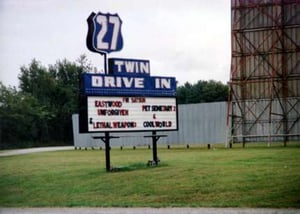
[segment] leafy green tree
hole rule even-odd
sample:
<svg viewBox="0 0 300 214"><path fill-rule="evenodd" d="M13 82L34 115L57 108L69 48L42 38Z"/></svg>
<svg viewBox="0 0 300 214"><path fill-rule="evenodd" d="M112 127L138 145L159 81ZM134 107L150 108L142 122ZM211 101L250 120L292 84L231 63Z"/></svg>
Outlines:
<svg viewBox="0 0 300 214"><path fill-rule="evenodd" d="M79 89L79 77L83 71L92 69L91 63L88 60L85 55L81 55L76 62L71 62L65 59L58 61L53 65L46 67L42 66L36 59L33 59L28 66L22 66L20 70L19 79L19 92L16 88L4 86L0 81L0 148L12 147L37 146L53 144L64 144L72 142L72 124L71 115L77 112L78 107Z"/></svg>
<svg viewBox="0 0 300 214"><path fill-rule="evenodd" d="M22 92L18 92L15 88L9 87L5 87L1 82L0 85L0 148L4 148L22 146L31 146L35 144L41 140L47 137L47 127L45 122L52 116L45 106L39 104L38 100L34 97L28 94Z"/></svg>
<svg viewBox="0 0 300 214"><path fill-rule="evenodd" d="M33 60L28 67L23 66L21 69L21 73L19 76L21 92L27 93L37 99L40 105L46 106L47 110L53 115L47 122L49 137L48 141L60 141L66 143L70 143L72 140L72 126L71 115L77 112L79 92L79 77L83 70L89 68L89 64L88 64L85 56L81 56L79 59L79 63L71 62L65 59L61 61L57 61L54 65L50 65L46 68L40 65L39 61Z"/></svg>
<svg viewBox="0 0 300 214"><path fill-rule="evenodd" d="M228 93L228 86L214 80L206 81L199 80L198 82L194 84L189 84L191 83L187 82L182 86L177 87L177 93L178 103L181 104L197 103L210 102L227 101Z"/></svg>
<svg viewBox="0 0 300 214"><path fill-rule="evenodd" d="M190 95L191 90L192 86L189 82L186 82L183 86L179 86L176 91L177 95L178 103L181 104L189 103L191 98L189 97Z"/></svg>
<svg viewBox="0 0 300 214"><path fill-rule="evenodd" d="M53 111L55 112L56 116L54 121L52 121L55 126L56 131L58 130L57 134L54 137L64 141L65 142L71 141L72 137L72 126L71 115L77 112L78 110L79 86L79 78L85 67L80 66L75 63L70 62L66 60L62 61L58 61L55 65L49 67L49 71L55 80L56 84L56 88L52 98L53 98L52 105Z"/></svg>

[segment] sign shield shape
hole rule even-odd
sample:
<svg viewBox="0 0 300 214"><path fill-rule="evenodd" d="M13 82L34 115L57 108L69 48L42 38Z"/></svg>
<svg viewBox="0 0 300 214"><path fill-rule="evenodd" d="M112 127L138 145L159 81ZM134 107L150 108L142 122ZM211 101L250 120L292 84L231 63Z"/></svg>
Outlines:
<svg viewBox="0 0 300 214"><path fill-rule="evenodd" d="M120 51L123 47L123 39L121 31L122 24L122 20L120 18L118 14L113 14L107 13L105 14L100 12L96 13L92 12L87 20L88 24L88 32L86 40L86 43L89 50L95 52L102 54L116 51Z"/></svg>

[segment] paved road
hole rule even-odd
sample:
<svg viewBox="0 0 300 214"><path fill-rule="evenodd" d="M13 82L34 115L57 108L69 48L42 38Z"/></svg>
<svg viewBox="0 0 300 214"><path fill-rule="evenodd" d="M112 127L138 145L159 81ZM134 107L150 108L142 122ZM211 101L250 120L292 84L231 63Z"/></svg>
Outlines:
<svg viewBox="0 0 300 214"><path fill-rule="evenodd" d="M0 157L3 156L9 156L16 155L27 154L39 152L55 151L68 150L74 149L74 147L72 146L58 146L56 147L48 147L32 148L22 149L8 150L0 151Z"/></svg>
<svg viewBox="0 0 300 214"><path fill-rule="evenodd" d="M260 209L238 208L0 208L0 214L38 214L40 213L45 214L300 214L300 209Z"/></svg>

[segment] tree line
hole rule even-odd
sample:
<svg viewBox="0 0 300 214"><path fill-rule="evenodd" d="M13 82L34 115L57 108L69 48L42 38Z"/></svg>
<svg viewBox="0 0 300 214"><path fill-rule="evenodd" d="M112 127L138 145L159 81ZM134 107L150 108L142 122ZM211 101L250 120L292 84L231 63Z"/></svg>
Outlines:
<svg viewBox="0 0 300 214"><path fill-rule="evenodd" d="M65 59L57 61L54 65L44 66L34 58L28 66L22 66L20 69L18 88L5 85L0 81L0 149L9 148L57 145L70 145L73 141L72 122L71 115L78 112L79 84L79 80L80 74L87 70L91 70L92 66L83 54L76 62L72 62ZM178 103L182 104L206 102L222 101L226 100L228 92L228 87L220 82L212 81L199 81L195 84L186 83L177 88Z"/></svg>
<svg viewBox="0 0 300 214"><path fill-rule="evenodd" d="M219 81L211 80L208 81L200 80L194 84L187 82L184 85L177 87L176 92L177 96L177 100L179 104L183 104L200 103L212 102L227 101L228 97L228 86Z"/></svg>

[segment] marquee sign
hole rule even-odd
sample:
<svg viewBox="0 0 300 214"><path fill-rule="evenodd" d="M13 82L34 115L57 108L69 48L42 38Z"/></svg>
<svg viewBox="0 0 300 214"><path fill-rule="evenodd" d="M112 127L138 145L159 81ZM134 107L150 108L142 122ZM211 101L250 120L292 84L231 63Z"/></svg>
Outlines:
<svg viewBox="0 0 300 214"><path fill-rule="evenodd" d="M92 12L87 21L89 28L86 42L89 50L103 54L105 59L105 64L108 64L108 70L105 74L83 73L80 80L79 128L81 133L92 132L106 132L149 131L169 131L178 130L176 92L176 79L173 77L150 76L150 61L143 59L113 58L109 58L107 63L106 54L121 50L123 46L123 39L121 33L121 28L122 22L118 15L98 12L97 14Z"/></svg>
<svg viewBox="0 0 300 214"><path fill-rule="evenodd" d="M107 131L111 132L116 131L142 131L165 130L177 130L177 112L176 99L172 98L142 97L103 97L93 96L87 98L88 114L88 132L102 132Z"/></svg>

